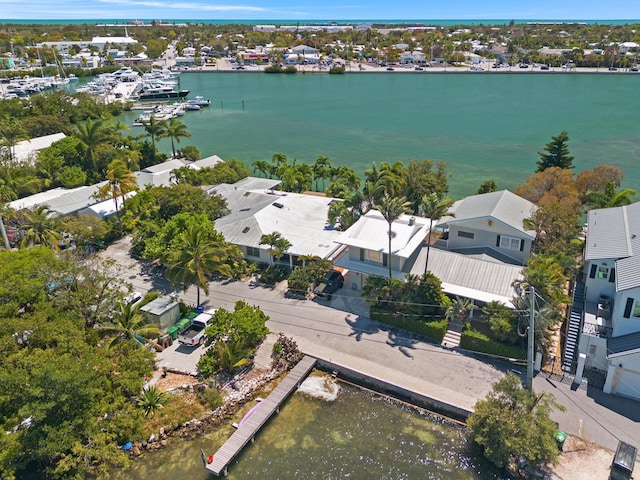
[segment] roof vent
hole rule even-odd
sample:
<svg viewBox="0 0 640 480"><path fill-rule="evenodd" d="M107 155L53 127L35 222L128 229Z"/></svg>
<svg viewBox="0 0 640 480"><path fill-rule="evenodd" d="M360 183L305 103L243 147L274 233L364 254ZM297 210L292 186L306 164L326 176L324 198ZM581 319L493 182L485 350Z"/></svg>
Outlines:
<svg viewBox="0 0 640 480"><path fill-rule="evenodd" d="M278 202L274 202L272 205L278 208L282 209L284 206L284 205Z"/></svg>
<svg viewBox="0 0 640 480"><path fill-rule="evenodd" d="M242 233L247 233L250 229L250 227L246 226L248 227L245 227L242 231Z"/></svg>
<svg viewBox="0 0 640 480"><path fill-rule="evenodd" d="M415 223L415 217L410 217L409 222L408 221L409 226L413 226Z"/></svg>

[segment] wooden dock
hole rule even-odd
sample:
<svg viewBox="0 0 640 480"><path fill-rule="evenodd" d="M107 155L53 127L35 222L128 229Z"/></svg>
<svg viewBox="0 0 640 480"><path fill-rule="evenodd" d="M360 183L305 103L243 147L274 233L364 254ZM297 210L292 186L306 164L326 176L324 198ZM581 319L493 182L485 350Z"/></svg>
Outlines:
<svg viewBox="0 0 640 480"><path fill-rule="evenodd" d="M206 470L217 476L226 475L229 465L248 443L253 441L256 434L275 412L279 411L281 405L299 386L316 364L316 358L305 356L280 383L267 398L260 402L259 407L250 415L213 456L213 460L210 464L206 459Z"/></svg>

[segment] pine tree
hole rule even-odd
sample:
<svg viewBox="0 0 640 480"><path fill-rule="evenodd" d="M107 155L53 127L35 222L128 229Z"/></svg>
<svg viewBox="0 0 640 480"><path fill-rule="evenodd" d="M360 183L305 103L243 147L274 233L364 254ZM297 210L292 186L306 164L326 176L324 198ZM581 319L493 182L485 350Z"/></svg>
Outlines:
<svg viewBox="0 0 640 480"><path fill-rule="evenodd" d="M546 144L544 148L545 152L538 152L540 159L537 163L538 167L537 172L541 172L551 167L557 167L565 169L572 169L573 167L572 161L574 157L569 155L569 149L567 143L569 139L567 131L563 131L557 136L552 136L552 141Z"/></svg>

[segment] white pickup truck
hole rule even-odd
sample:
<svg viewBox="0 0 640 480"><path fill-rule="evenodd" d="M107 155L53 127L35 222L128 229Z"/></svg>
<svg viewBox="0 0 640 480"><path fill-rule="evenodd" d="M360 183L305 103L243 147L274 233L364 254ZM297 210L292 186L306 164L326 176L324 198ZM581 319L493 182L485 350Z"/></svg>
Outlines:
<svg viewBox="0 0 640 480"><path fill-rule="evenodd" d="M212 309L200 314L194 318L191 324L183 333L178 336L178 340L180 344L193 347L203 344L206 338L205 330L209 323L213 315L217 309Z"/></svg>

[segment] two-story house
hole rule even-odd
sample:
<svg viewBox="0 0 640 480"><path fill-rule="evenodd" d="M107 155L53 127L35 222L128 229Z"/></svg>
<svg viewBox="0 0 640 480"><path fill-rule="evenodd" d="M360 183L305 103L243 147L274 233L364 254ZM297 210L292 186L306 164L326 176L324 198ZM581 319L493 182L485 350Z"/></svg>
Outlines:
<svg viewBox="0 0 640 480"><path fill-rule="evenodd" d="M500 301L510 306L512 298L517 294L514 288L514 282L522 278L522 266L530 252L535 233L525 229L522 222L533 213L535 205L508 191L500 191L468 197L455 203L451 210L455 213L455 217L446 217L440 221L434 219L431 247L427 248L430 219L416 216L403 215L392 224L391 266L393 276L403 280L407 274L422 275L427 269L440 279L446 294L470 298L479 306L492 301ZM355 289L361 289L368 275L388 276L388 224L379 212L372 210L341 235L335 241L346 247L346 253L336 259L335 264L349 271L348 284Z"/></svg>
<svg viewBox="0 0 640 480"><path fill-rule="evenodd" d="M628 206L593 210L588 213L585 253L584 299L579 351L586 356L586 366L606 372L605 393L614 393L640 399L640 202Z"/></svg>

